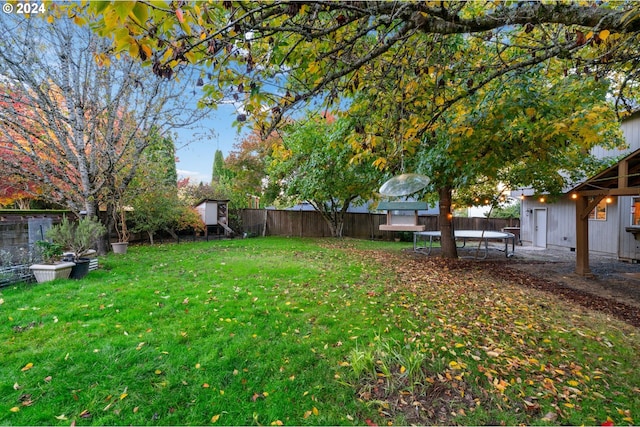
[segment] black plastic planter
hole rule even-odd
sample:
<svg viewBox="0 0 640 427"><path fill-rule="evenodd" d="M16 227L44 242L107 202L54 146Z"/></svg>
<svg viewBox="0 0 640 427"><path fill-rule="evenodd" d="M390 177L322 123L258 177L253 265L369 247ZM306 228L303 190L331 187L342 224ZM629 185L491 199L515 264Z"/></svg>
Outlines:
<svg viewBox="0 0 640 427"><path fill-rule="evenodd" d="M72 268L69 278L78 280L84 278L88 274L89 270L90 258L81 258L75 261L74 261L76 265Z"/></svg>

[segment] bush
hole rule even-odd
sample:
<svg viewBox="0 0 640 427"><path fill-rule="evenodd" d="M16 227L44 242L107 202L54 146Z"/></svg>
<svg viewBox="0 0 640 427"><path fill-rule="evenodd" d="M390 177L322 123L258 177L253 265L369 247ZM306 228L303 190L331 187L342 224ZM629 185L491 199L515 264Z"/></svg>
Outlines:
<svg viewBox="0 0 640 427"><path fill-rule="evenodd" d="M63 253L63 249L62 245L44 240L39 240L35 242L38 253L42 256L44 263L51 264L55 262L57 258L61 257Z"/></svg>
<svg viewBox="0 0 640 427"><path fill-rule="evenodd" d="M106 232L106 228L94 217L85 217L76 222L70 222L64 215L62 222L54 226L47 231L46 236L63 247L74 253L75 259L77 260L87 254L89 250L93 247L98 239Z"/></svg>

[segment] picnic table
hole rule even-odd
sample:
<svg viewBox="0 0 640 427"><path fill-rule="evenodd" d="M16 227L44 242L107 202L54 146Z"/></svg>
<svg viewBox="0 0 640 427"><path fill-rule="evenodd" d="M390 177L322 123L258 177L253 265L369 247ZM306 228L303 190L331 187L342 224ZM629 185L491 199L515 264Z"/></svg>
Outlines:
<svg viewBox="0 0 640 427"><path fill-rule="evenodd" d="M515 251L515 234L507 232L472 230L455 230L454 234L456 242L462 242L462 246L456 246L463 249L466 245L467 241L478 241L480 246L483 250L483 254L482 259L486 259L488 254L489 248L488 242L491 240L500 241L504 241L504 250L497 248L496 249L505 253L505 257L509 258L513 256ZM440 240L441 236L441 231L419 231L414 233L413 246L414 251L424 253L430 256L434 241ZM420 241L424 243L424 246L419 246ZM509 243L511 243L511 251L509 251Z"/></svg>

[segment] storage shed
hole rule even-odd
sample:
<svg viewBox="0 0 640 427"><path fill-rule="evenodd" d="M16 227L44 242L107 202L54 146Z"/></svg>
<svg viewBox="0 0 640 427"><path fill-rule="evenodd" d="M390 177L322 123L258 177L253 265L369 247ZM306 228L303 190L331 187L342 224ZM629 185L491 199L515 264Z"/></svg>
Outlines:
<svg viewBox="0 0 640 427"><path fill-rule="evenodd" d="M228 226L228 204L229 200L224 200L204 199L194 206L200 215L206 227L206 235L209 236L209 230L212 229L216 231L216 234L223 234L226 236L233 235L234 231Z"/></svg>

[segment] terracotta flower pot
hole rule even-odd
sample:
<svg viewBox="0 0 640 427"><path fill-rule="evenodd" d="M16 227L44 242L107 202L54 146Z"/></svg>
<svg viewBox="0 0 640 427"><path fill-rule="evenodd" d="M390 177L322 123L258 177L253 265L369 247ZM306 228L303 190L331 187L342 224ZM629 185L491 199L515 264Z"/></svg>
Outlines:
<svg viewBox="0 0 640 427"><path fill-rule="evenodd" d="M128 246L128 242L113 242L115 243L111 243L113 252L116 254L126 254Z"/></svg>

